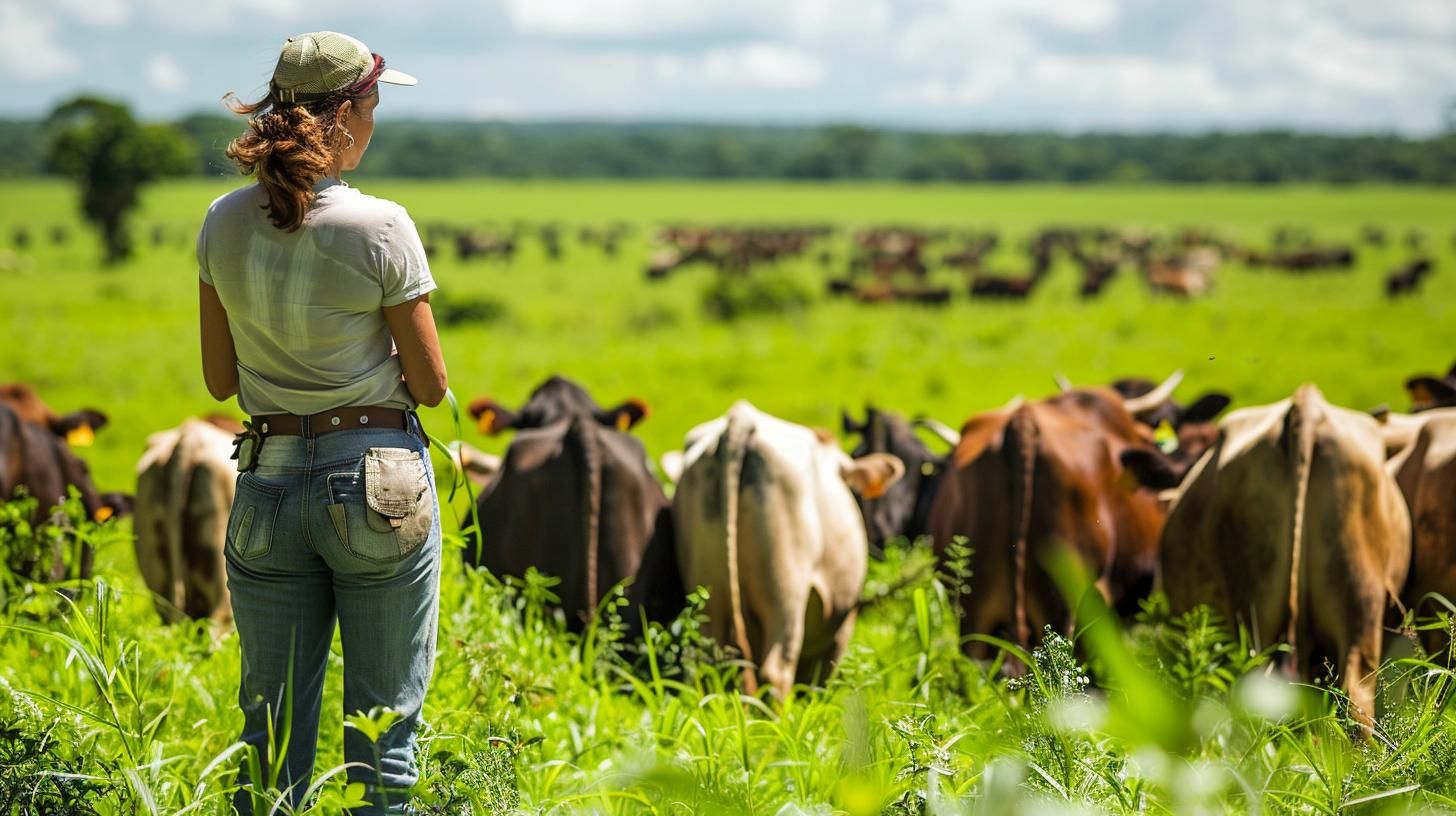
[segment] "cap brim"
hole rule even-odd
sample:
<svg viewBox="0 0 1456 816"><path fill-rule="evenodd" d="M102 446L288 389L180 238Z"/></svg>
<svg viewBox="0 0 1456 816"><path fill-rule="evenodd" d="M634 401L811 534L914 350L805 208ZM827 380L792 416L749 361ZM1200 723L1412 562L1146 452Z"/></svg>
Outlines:
<svg viewBox="0 0 1456 816"><path fill-rule="evenodd" d="M413 86L417 84L417 79L413 76L403 72L391 68L387 68L379 75L377 82L406 86Z"/></svg>

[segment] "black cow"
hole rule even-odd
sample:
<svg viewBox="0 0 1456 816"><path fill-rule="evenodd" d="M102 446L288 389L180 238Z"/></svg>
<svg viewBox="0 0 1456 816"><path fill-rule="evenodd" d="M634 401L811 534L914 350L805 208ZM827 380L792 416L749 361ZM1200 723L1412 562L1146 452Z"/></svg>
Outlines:
<svg viewBox="0 0 1456 816"><path fill-rule="evenodd" d="M1456 363L1443 378L1432 375L1419 375L1409 378L1406 383L1407 390L1411 397L1413 413L1437 408L1456 407Z"/></svg>
<svg viewBox="0 0 1456 816"><path fill-rule="evenodd" d="M865 520L870 554L882 558L885 544L891 539L902 536L913 541L917 537L928 534L930 508L945 468L946 456L934 454L915 433L913 425L897 414L882 411L867 405L865 419L862 423L843 411L842 425L845 435L858 435L862 438L850 456L857 459L876 453L887 453L899 458L905 464L904 476L877 498L868 499L857 493L856 498ZM954 432L931 423L925 423L953 448L959 442Z"/></svg>
<svg viewBox="0 0 1456 816"><path fill-rule="evenodd" d="M488 398L475 399L468 408L484 434L517 431L500 468L477 501L480 534L468 536L464 556L468 564L485 566L497 575L522 576L530 566L561 579L556 591L570 626L579 630L594 614L603 596L622 579L636 578L628 594L653 619L669 618L680 608L683 595L674 558L670 503L648 467L644 445L625 432L648 415L645 404L632 399L613 409L602 409L581 386L555 375L535 390L526 404L514 413ZM629 625L638 621L635 608L628 616Z"/></svg>
<svg viewBox="0 0 1456 816"><path fill-rule="evenodd" d="M1434 265L1431 259L1422 257L1410 261L1394 269L1387 275L1385 280L1387 297L1394 298L1408 293L1414 294L1425 277L1433 272Z"/></svg>

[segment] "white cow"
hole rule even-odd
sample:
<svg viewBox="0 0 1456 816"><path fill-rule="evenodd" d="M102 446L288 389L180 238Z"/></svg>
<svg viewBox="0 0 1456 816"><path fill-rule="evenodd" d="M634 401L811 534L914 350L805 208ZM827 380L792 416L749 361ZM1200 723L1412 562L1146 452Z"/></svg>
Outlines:
<svg viewBox="0 0 1456 816"><path fill-rule="evenodd" d="M138 480L134 508L135 547L138 565L161 617L169 623L184 618L210 618L221 625L231 621L231 606L226 584L224 549L229 510L234 497L237 472L231 457L233 434L213 422L190 418L176 428L152 434L137 467Z"/></svg>
<svg viewBox="0 0 1456 816"><path fill-rule="evenodd" d="M708 586L708 633L722 643L735 645L782 699L796 680L822 679L844 650L852 632L856 607L867 570L867 538L864 520L849 488L875 499L904 474L901 460L884 453L851 460L828 434L783 421L740 401L725 416L699 426L687 435L681 473L673 503L679 564L685 587ZM758 676L752 668L744 676L748 692L757 691Z"/></svg>

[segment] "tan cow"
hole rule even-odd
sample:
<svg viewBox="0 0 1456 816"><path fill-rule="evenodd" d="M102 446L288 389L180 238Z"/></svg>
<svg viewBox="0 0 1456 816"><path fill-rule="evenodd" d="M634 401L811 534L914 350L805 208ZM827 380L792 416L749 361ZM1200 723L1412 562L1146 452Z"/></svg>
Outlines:
<svg viewBox="0 0 1456 816"><path fill-rule="evenodd" d="M209 618L222 625L232 620L223 552L229 510L234 496L237 471L231 456L233 434L213 422L190 418L177 428L152 434L137 467L138 480L134 509L135 548L138 566L149 589L154 593L154 606L165 621Z"/></svg>
<svg viewBox="0 0 1456 816"><path fill-rule="evenodd" d="M1412 546L1410 571L1403 597L1407 605L1419 614L1446 610L1427 598L1433 592L1456 604L1456 408L1442 408L1417 415L1423 420L1411 444L1389 461L1387 468L1395 479L1409 507L1412 519ZM1446 645L1446 632L1432 630L1423 634L1422 641L1428 652L1434 654Z"/></svg>
<svg viewBox="0 0 1456 816"><path fill-rule="evenodd" d="M740 400L724 416L699 426L687 434L681 479L674 498L679 565L684 587L708 586L708 633L721 643L734 645L782 699L788 695L795 680L822 679L844 651L853 629L855 611L867 570L866 526L850 488L869 498L877 497L904 474L902 461L884 453L851 460L829 435L770 416ZM749 669L744 682L750 694L757 690L758 674Z"/></svg>
<svg viewBox="0 0 1456 816"><path fill-rule="evenodd" d="M1384 448L1378 423L1369 415L1330 405L1314 385L1302 385L1290 400L1234 411L1220 423L1217 442L1194 466L1178 490L1162 536L1160 565L1163 584L1174 613L1206 604L1252 632L1258 643L1288 642L1290 667L1306 678L1318 675L1327 660L1339 675L1362 720L1374 714L1375 673L1381 659L1382 623L1389 602L1399 595L1410 561L1410 518L1398 488L1384 468Z"/></svg>

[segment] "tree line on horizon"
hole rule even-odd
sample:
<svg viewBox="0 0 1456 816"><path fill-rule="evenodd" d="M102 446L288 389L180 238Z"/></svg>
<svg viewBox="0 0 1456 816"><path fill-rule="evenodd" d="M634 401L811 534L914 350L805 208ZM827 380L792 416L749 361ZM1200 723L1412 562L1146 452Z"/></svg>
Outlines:
<svg viewBox="0 0 1456 816"><path fill-rule="evenodd" d="M1391 134L1329 134L1289 131L1166 133L947 132L901 130L853 125L771 126L700 124L545 122L458 122L417 120L384 122L374 136L361 176L416 178L496 177L508 178L879 180L916 182L1171 183L1277 184L1282 183L1353 183L1448 184L1456 182L1456 131L1420 139ZM0 178L40 176L59 172L46 158L50 134L45 120L0 120ZM196 147L195 175L217 177L236 175L222 150L244 128L241 118L192 114L172 124Z"/></svg>

